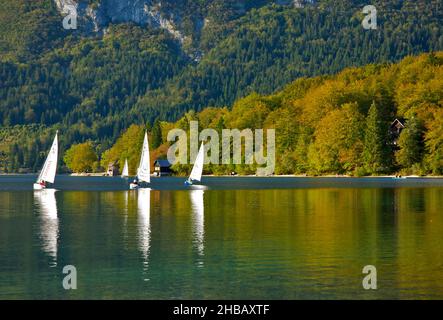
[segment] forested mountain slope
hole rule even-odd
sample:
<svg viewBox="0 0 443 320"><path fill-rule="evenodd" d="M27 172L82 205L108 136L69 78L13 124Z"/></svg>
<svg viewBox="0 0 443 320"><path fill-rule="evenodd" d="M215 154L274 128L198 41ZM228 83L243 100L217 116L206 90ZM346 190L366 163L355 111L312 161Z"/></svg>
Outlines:
<svg viewBox="0 0 443 320"><path fill-rule="evenodd" d="M151 131L151 140L154 147L161 145L154 153L160 154L168 149L167 134L173 127L188 131L190 119L199 122L200 130L211 127L222 137L221 129L275 129L276 143L276 174L325 174L374 175L395 173L420 175L427 174L443 175L443 52L415 57L409 57L396 64L371 64L363 67L346 69L336 75L299 79L287 86L281 91L269 96L254 93L235 102L232 108L207 108L198 113L190 112L175 123L162 122L157 130L158 121ZM136 143L118 143L102 155L103 165L117 160L123 165L124 156L133 156L133 168L140 150L130 148ZM243 174L255 174L256 165L208 165L204 167L207 173L228 174L233 171ZM188 174L192 166L175 166L178 173ZM391 125L398 121L404 126L400 133ZM143 128L137 137L139 146L143 138Z"/></svg>
<svg viewBox="0 0 443 320"><path fill-rule="evenodd" d="M394 62L407 55L443 49L443 38L441 30L442 10L438 10L439 1L375 1L378 11L378 30L366 30L361 26L363 1L300 1L295 7L292 1L189 1L177 6L170 1L147 1L151 20L135 15L124 16L127 10L116 12L105 10L104 24L94 31L79 23L79 30L63 30L57 1L45 0L1 0L0 17L0 122L2 133L10 138L0 141L0 149L7 160L14 137L13 132L35 128L59 128L63 131L62 146L91 139L100 151L109 147L125 129L134 123L152 125L156 119L174 121L191 109L198 111L208 106L222 107L233 105L234 101L251 93L269 94L284 87L288 83L299 77L336 73L346 67L363 65L375 62ZM41 137L30 135L16 147L26 153L33 144L47 149L46 142L37 142ZM134 5L145 1L91 1L79 1L96 9L114 3ZM21 160L13 167L38 167L42 157L30 155L29 161ZM89 18L81 15L79 22Z"/></svg>

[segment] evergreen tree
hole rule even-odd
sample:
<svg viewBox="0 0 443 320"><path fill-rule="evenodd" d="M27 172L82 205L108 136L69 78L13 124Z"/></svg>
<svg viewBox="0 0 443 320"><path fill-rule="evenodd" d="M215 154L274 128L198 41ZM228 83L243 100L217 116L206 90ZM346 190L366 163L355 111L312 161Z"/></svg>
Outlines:
<svg viewBox="0 0 443 320"><path fill-rule="evenodd" d="M151 145L153 149L155 149L159 147L162 143L162 135L161 124L159 120L157 119L154 123L151 133Z"/></svg>
<svg viewBox="0 0 443 320"><path fill-rule="evenodd" d="M391 163L391 151L388 142L388 128L383 120L376 104L373 102L370 108L366 121L366 125L363 155L364 164L366 169L369 173L376 173L387 172Z"/></svg>
<svg viewBox="0 0 443 320"><path fill-rule="evenodd" d="M414 115L405 123L405 129L401 133L398 142L400 149L396 154L396 159L398 164L404 168L411 168L415 164L420 163L422 160L424 148L423 139L423 128L421 124L418 119Z"/></svg>

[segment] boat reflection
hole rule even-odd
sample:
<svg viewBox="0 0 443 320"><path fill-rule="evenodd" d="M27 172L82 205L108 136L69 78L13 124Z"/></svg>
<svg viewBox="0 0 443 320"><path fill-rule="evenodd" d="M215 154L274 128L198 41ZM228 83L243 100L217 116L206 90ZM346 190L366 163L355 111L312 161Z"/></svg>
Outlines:
<svg viewBox="0 0 443 320"><path fill-rule="evenodd" d="M129 191L123 191L124 196L123 199L123 217L124 215L123 222L123 237L124 241L125 249L127 249L128 240L128 236L127 227L128 223L129 205Z"/></svg>
<svg viewBox="0 0 443 320"><path fill-rule="evenodd" d="M197 252L199 256L204 256L204 190L191 190L190 195L192 211L193 215L192 216L193 228L194 238L194 242ZM203 261L199 261L199 265L203 266Z"/></svg>
<svg viewBox="0 0 443 320"><path fill-rule="evenodd" d="M58 243L59 225L57 207L56 199L55 195L56 189L46 189L44 190L34 192L34 198L40 214L41 223L40 224L40 230L39 234L42 241L42 250L51 257L51 266L57 266L57 249Z"/></svg>
<svg viewBox="0 0 443 320"><path fill-rule="evenodd" d="M150 224L150 197L151 189L148 188L138 189L137 195L138 215L138 227L139 249L142 254L144 268L144 272L148 270L149 262L150 240L150 236L151 231ZM143 280L147 281L150 279L145 279Z"/></svg>

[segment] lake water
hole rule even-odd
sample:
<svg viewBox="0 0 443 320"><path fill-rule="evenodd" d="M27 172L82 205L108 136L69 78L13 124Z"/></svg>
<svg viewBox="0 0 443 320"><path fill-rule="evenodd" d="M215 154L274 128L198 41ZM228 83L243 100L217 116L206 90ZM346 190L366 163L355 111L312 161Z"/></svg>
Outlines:
<svg viewBox="0 0 443 320"><path fill-rule="evenodd" d="M204 186L188 189L183 186L184 178L168 178L154 179L150 190L127 191L126 181L119 178L103 178L58 176L54 190L32 192L33 176L0 176L0 299L415 299L443 299L443 179L414 179L396 180L388 178L366 179L322 178L204 178ZM362 268L368 264L377 267L378 290L364 291ZM63 266L74 265L77 271L77 290L63 290Z"/></svg>

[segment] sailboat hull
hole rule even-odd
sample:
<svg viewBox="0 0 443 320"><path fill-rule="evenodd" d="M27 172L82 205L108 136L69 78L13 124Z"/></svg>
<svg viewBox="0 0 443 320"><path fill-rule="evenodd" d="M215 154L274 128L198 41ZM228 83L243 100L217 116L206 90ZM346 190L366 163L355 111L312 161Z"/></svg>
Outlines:
<svg viewBox="0 0 443 320"><path fill-rule="evenodd" d="M33 188L35 190L42 190L46 189L46 187L41 185L42 184L34 183Z"/></svg>
<svg viewBox="0 0 443 320"><path fill-rule="evenodd" d="M141 187L137 184L135 184L131 183L129 186L130 190L135 190L140 188Z"/></svg>
<svg viewBox="0 0 443 320"><path fill-rule="evenodd" d="M144 183L140 184L136 184L132 183L129 186L130 190L146 189L150 189L148 184Z"/></svg>

